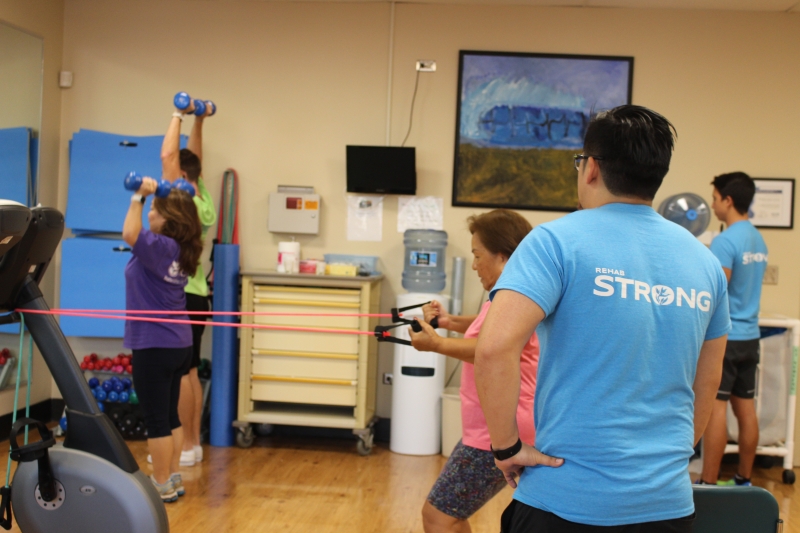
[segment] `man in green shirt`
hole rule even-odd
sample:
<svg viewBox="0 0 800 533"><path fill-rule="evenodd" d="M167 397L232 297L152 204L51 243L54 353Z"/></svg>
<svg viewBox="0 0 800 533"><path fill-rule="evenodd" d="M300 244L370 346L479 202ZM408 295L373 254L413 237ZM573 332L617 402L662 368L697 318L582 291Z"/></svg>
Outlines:
<svg viewBox="0 0 800 533"><path fill-rule="evenodd" d="M182 177L194 186L196 194L193 199L203 228L202 238L204 242L209 228L216 223L217 215L210 195L204 184L201 174L202 168L202 132L204 119L212 113L212 106L208 105L204 115L195 115L193 127L186 148L180 150L180 129L184 114L180 112L174 113L163 143L161 156L163 164L175 167L173 173L176 177ZM198 375L201 341L205 326L192 324L193 348L193 355L189 373L182 377L179 404L179 416L184 432L184 442L180 460L180 466L191 466L202 460L203 450L200 444L200 431L203 395ZM185 289L187 311L209 312L208 287L203 267L201 261L194 276L190 277ZM206 320L209 315L190 315L191 320ZM191 106L184 113L194 111Z"/></svg>

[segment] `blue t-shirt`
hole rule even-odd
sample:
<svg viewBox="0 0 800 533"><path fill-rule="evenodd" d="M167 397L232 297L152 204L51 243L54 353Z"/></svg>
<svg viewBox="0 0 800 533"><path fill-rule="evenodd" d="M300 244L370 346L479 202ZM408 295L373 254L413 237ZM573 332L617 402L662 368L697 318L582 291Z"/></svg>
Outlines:
<svg viewBox="0 0 800 533"><path fill-rule="evenodd" d="M178 262L180 250L179 244L172 238L142 229L132 249L132 257L125 269L126 293L126 310L151 310L186 311L186 302L184 289L188 279L185 273L181 271ZM161 348L180 348L192 346L192 335L190 325L169 323L125 320L123 346L132 349ZM132 315L150 318L162 318L188 320L188 314L175 315Z"/></svg>
<svg viewBox="0 0 800 533"><path fill-rule="evenodd" d="M491 294L507 289L523 294L542 308L547 315L538 328L541 350L534 407L537 450L566 460L560 468L538 467L524 469L514 499L577 523L607 526L673 519L692 514L694 508L687 462L693 453L694 378L702 342L725 335L730 328L725 273L709 250L685 229L661 217L650 206L616 203L578 212L535 228L515 250Z"/></svg>
<svg viewBox="0 0 800 533"><path fill-rule="evenodd" d="M732 327L728 340L750 340L759 338L758 316L763 278L767 264L768 250L762 237L749 220L734 223L712 241L710 249L724 267L732 271L728 287Z"/></svg>

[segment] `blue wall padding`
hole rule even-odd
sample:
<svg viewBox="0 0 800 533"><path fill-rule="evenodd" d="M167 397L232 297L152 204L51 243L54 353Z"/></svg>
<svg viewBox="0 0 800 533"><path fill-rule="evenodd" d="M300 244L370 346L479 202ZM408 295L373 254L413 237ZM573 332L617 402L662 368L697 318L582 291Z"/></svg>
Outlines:
<svg viewBox="0 0 800 533"><path fill-rule="evenodd" d="M38 190L37 186L38 182L38 170L39 148L39 139L35 137L31 136L30 141L30 176L28 193L29 199L28 206L34 206L38 204Z"/></svg>
<svg viewBox="0 0 800 533"><path fill-rule="evenodd" d="M23 127L0 129L0 198L15 201L28 206L28 194L30 163L30 129Z"/></svg>
<svg viewBox="0 0 800 533"><path fill-rule="evenodd" d="M61 286L59 307L67 309L125 309L125 288L124 269L131 257L130 247L121 240L83 237L62 240ZM101 337L123 337L124 320L99 319L61 316L59 322L66 336Z"/></svg>
<svg viewBox="0 0 800 533"><path fill-rule="evenodd" d="M214 446L233 446L235 436L232 422L236 419L238 391L238 353L237 328L229 327L214 327L212 337L213 356L212 361L210 419L210 444ZM214 278L213 311L238 311L239 277L239 245L225 244L216 244L214 248ZM218 316L213 319L220 322L238 322L235 316Z"/></svg>
<svg viewBox="0 0 800 533"><path fill-rule="evenodd" d="M160 158L163 136L149 136L143 137L119 135L82 129L73 135L70 147L70 174L66 215L66 226L76 233L86 233L121 232L132 192L123 188L124 177L130 170L157 179L163 177ZM181 136L181 148L186 146L187 136ZM146 227L146 214L150 204L145 207L143 218Z"/></svg>

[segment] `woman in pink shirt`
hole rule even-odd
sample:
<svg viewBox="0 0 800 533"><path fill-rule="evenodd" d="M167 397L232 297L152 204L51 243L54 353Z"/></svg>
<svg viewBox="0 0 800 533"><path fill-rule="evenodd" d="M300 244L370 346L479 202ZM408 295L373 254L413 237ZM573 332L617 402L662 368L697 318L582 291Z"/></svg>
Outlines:
<svg viewBox="0 0 800 533"><path fill-rule="evenodd" d="M434 351L463 361L460 392L461 400L462 438L453 451L429 494L422 511L425 533L470 532L468 518L499 492L506 484L503 474L495 465L488 430L475 385L473 364L478 335L491 302L484 303L479 314L470 316L452 316L435 301L423 308L425 319L421 332L415 333L409 329L413 348L422 351ZM493 288L509 258L521 241L533 228L519 213L500 208L479 216L472 216L467 220L472 237L473 269L477 272L484 290L489 291ZM520 398L517 410L517 421L522 441L534 445L533 406L539 350L538 339L534 333L522 353ZM463 338L440 337L427 322L438 316L439 327L464 334Z"/></svg>

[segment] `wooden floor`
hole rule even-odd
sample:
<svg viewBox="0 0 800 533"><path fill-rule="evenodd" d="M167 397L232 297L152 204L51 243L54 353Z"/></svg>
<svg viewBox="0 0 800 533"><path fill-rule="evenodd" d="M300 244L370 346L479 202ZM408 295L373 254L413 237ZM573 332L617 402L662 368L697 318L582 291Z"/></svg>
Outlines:
<svg viewBox="0 0 800 533"><path fill-rule="evenodd" d="M378 444L367 458L357 455L354 441L333 439L289 438L258 438L251 449L204 447L205 459L198 465L181 469L187 494L176 503L166 504L172 533L205 532L256 532L321 533L422 532L420 509L430 488L446 459L440 456L417 457L400 455L390 452L387 446ZM781 484L781 467L756 469L754 483L772 492L779 502L785 533L800 533L800 492L795 487ZM507 488L470 520L474 533L498 533L500 514L512 497L511 489ZM131 442L130 446L141 467L149 474L145 442ZM6 457L8 442L0 445L0 456ZM733 474L732 466L725 465L726 478ZM5 461L1 461L0 475L5 476Z"/></svg>

